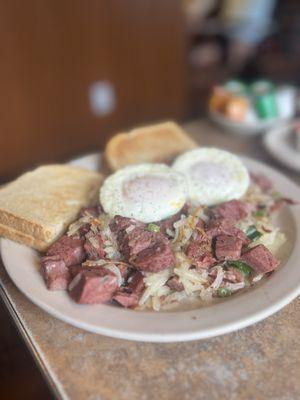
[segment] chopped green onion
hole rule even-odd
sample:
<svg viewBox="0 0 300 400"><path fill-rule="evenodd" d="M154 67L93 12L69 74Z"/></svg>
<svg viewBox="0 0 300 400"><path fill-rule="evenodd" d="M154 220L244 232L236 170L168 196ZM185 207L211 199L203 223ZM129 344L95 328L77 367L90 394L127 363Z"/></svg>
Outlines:
<svg viewBox="0 0 300 400"><path fill-rule="evenodd" d="M230 260L229 265L237 269L241 272L242 272L244 276L249 276L253 271L253 270L249 265L244 262L240 261L231 261Z"/></svg>
<svg viewBox="0 0 300 400"><path fill-rule="evenodd" d="M259 210L255 212L254 215L256 217L265 217L267 214L265 210Z"/></svg>
<svg viewBox="0 0 300 400"><path fill-rule="evenodd" d="M262 235L262 233L258 231L255 225L250 225L246 231L246 235L249 239L253 241L259 239Z"/></svg>
<svg viewBox="0 0 300 400"><path fill-rule="evenodd" d="M157 225L153 223L149 223L151 224L148 224L147 229L149 231L158 233L156 232L160 232L160 227Z"/></svg>
<svg viewBox="0 0 300 400"><path fill-rule="evenodd" d="M231 295L232 293L230 289L224 287L220 287L222 288L219 288L217 292L219 297L227 297Z"/></svg>

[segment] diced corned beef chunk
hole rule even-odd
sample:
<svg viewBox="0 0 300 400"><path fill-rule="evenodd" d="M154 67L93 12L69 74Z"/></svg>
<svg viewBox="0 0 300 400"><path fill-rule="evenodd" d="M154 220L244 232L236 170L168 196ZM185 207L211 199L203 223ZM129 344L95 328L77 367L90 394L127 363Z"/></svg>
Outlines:
<svg viewBox="0 0 300 400"><path fill-rule="evenodd" d="M71 237L64 235L50 246L47 252L47 255L57 255L64 261L66 266L74 265L82 263L85 259L85 254L83 246L83 238L77 238Z"/></svg>
<svg viewBox="0 0 300 400"><path fill-rule="evenodd" d="M260 187L260 188L263 192L267 192L271 190L273 188L273 184L272 183L266 176L259 174L250 173L250 175L252 183L253 183Z"/></svg>
<svg viewBox="0 0 300 400"><path fill-rule="evenodd" d="M196 228L199 232L200 229L201 231L204 230L205 226L205 223L200 217L196 225Z"/></svg>
<svg viewBox="0 0 300 400"><path fill-rule="evenodd" d="M169 237L167 230L174 231L174 229L173 225L176 221L180 220L182 214L183 215L187 215L188 207L189 206L185 205L184 206L179 212L172 216L166 219L161 221L155 222L154 223L160 227L160 232L168 237Z"/></svg>
<svg viewBox="0 0 300 400"><path fill-rule="evenodd" d="M51 256L45 256L41 258L41 264L42 274L46 283L48 289L53 290L66 290L70 281L71 277L70 273L63 260L61 260L59 255L53 255Z"/></svg>
<svg viewBox="0 0 300 400"><path fill-rule="evenodd" d="M138 306L137 305L139 300L137 296L133 293L130 293L119 291L113 296L113 300L114 300L121 305L126 308L130 308Z"/></svg>
<svg viewBox="0 0 300 400"><path fill-rule="evenodd" d="M113 220L110 224L110 230L115 234L119 249L122 255L127 259L129 258L131 253L135 253L140 248L145 248L145 237L139 240L140 235L144 232L148 232L149 234L144 234L144 236L150 237L150 232L145 230L146 225L143 223L134 219L119 216L115 216ZM134 249L136 246L136 250Z"/></svg>
<svg viewBox="0 0 300 400"><path fill-rule="evenodd" d="M249 208L249 204L238 200L233 200L226 202L216 206L211 209L211 213L214 219L225 219L230 220L234 222L236 222L248 216L250 210Z"/></svg>
<svg viewBox="0 0 300 400"><path fill-rule="evenodd" d="M92 271L99 270L106 270L110 272L114 273L114 268L117 268L120 272L121 276L125 281L131 273L132 273L133 269L129 264L122 262L117 262L119 261L113 262L114 261L104 260L102 265L98 265L95 260L95 264L93 264L93 260L89 260L88 264L83 263L83 264L79 266L81 269ZM74 268L75 273L76 271L76 267L79 267L77 266L73 266L75 267L68 267L71 273L71 275L73 270L70 269Z"/></svg>
<svg viewBox="0 0 300 400"><path fill-rule="evenodd" d="M173 276L168 280L166 284L170 289L175 291L180 292L184 290L184 286L183 285L180 281L178 276Z"/></svg>
<svg viewBox="0 0 300 400"><path fill-rule="evenodd" d="M110 226L116 237L120 251L127 261L138 269L144 271L157 272L169 267L174 264L174 256L170 246L169 242L163 234L148 231L146 225L133 219L116 216Z"/></svg>
<svg viewBox="0 0 300 400"><path fill-rule="evenodd" d="M173 224L180 219L180 215L178 219L177 214L176 215L165 220L159 222L155 222L155 224L159 226L160 230L160 232L168 237L170 237L167 232L168 231L174 231L174 229Z"/></svg>
<svg viewBox="0 0 300 400"><path fill-rule="evenodd" d="M151 246L156 242L157 238L157 233L151 232L146 230L138 227L123 235L118 237L119 239L120 249L125 258L130 258L135 255L136 255L143 250Z"/></svg>
<svg viewBox="0 0 300 400"><path fill-rule="evenodd" d="M199 234L196 239L191 242L187 249L186 254L191 261L194 266L198 269L204 269L208 268L213 265L216 261L212 254L212 244L210 239L204 234L201 235Z"/></svg>
<svg viewBox="0 0 300 400"><path fill-rule="evenodd" d="M142 271L153 272L158 272L174 265L175 261L175 257L167 239L161 235L157 234L161 237L157 240L153 246L146 248L138 253L137 255L130 258L129 262L138 269Z"/></svg>
<svg viewBox="0 0 300 400"><path fill-rule="evenodd" d="M132 226L133 227L145 227L145 224L132 218L123 217L118 215L116 216L115 216L110 224L110 227L111 231L117 234L121 231L126 229Z"/></svg>
<svg viewBox="0 0 300 400"><path fill-rule="evenodd" d="M82 237L83 237L90 231L91 225L90 223L87 223L85 224L78 229L79 236Z"/></svg>
<svg viewBox="0 0 300 400"><path fill-rule="evenodd" d="M73 279L69 285L69 291L71 296L77 303L82 304L91 304L104 303L112 299L113 294L115 293L118 288L118 281L116 276L103 268L83 268Z"/></svg>
<svg viewBox="0 0 300 400"><path fill-rule="evenodd" d="M233 236L238 238L243 241L243 245L247 245L251 242L250 241L242 230L233 226L232 221L225 219L222 219L218 220L210 220L205 232L210 239L213 239L217 236L224 234L229 236Z"/></svg>
<svg viewBox="0 0 300 400"><path fill-rule="evenodd" d="M141 294L143 291L145 287L144 280L144 276L141 272L137 271L135 271L130 277L128 281L128 286L131 291L137 293L137 294Z"/></svg>
<svg viewBox="0 0 300 400"><path fill-rule="evenodd" d="M138 270L137 272L133 273L129 280L130 280L127 287L123 288L116 293L112 298L124 307L128 308L129 307L133 307L137 306L138 303L145 286L142 273L141 274Z"/></svg>
<svg viewBox="0 0 300 400"><path fill-rule="evenodd" d="M207 236L211 239L212 239L221 234L228 234L232 231L233 225L232 221L231 220L223 219L220 220L210 219L205 229L205 232Z"/></svg>
<svg viewBox="0 0 300 400"><path fill-rule="evenodd" d="M201 247L197 241L193 241L189 246L187 250L187 255L190 259L193 265L198 269L206 269L215 264L216 261L211 252L203 251Z"/></svg>
<svg viewBox="0 0 300 400"><path fill-rule="evenodd" d="M101 259L105 257L106 253L104 249L104 245L103 240L100 234L93 234L91 231L86 234L85 238L84 249L86 253L87 257L87 259L92 260L97 260Z"/></svg>
<svg viewBox="0 0 300 400"><path fill-rule="evenodd" d="M266 273L272 271L278 267L279 262L263 244L259 244L242 254L241 259L249 265L258 273Z"/></svg>
<svg viewBox="0 0 300 400"><path fill-rule="evenodd" d="M111 231L117 234L121 231L124 230L131 225L131 219L126 217L121 217L123 216L116 215L110 223L110 227Z"/></svg>
<svg viewBox="0 0 300 400"><path fill-rule="evenodd" d="M81 264L79 264L77 265L69 266L68 269L72 280L82 269L83 268Z"/></svg>
<svg viewBox="0 0 300 400"><path fill-rule="evenodd" d="M224 234L216 237L215 246L215 255L218 260L236 260L240 258L242 246L243 244L242 240L237 237L225 235Z"/></svg>

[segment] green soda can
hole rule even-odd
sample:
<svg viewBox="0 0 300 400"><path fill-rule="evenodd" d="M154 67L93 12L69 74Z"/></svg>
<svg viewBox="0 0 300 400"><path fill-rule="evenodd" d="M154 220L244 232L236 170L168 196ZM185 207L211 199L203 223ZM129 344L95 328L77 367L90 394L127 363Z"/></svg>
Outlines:
<svg viewBox="0 0 300 400"><path fill-rule="evenodd" d="M257 114L259 118L264 119L269 119L278 117L278 110L276 100L275 88L273 84L266 80L260 80L252 84L251 87L252 94L254 107Z"/></svg>

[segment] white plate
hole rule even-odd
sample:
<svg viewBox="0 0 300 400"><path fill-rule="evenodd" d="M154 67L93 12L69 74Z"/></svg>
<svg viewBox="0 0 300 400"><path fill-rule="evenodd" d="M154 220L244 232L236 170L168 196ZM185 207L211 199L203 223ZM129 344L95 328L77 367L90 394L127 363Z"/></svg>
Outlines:
<svg viewBox="0 0 300 400"><path fill-rule="evenodd" d="M264 137L263 141L266 148L273 157L284 165L288 167L297 171L300 171L300 152L293 147L294 146L289 137L291 129L292 129L294 124L290 123L278 128L270 130Z"/></svg>
<svg viewBox="0 0 300 400"><path fill-rule="evenodd" d="M244 123L233 121L227 118L221 113L209 111L209 115L212 121L213 121L223 128L230 132L240 134L245 136L254 135L260 134L271 128L275 126L279 126L285 123L289 119L283 118L276 118L268 120L263 120L255 122L244 122Z"/></svg>
<svg viewBox="0 0 300 400"><path fill-rule="evenodd" d="M65 292L52 292L47 290L39 271L39 258L37 253L31 249L6 239L1 239L1 251L4 264L9 275L18 288L34 303L50 314L66 322L83 329L93 332L114 337L142 341L162 342L183 341L206 338L223 334L245 327L263 319L276 312L295 298L300 292L300 270L299 266L300 252L300 206L295 206L290 211L286 211L279 222L289 239L291 250L282 265L270 278L263 282L256 288L211 305L187 311L150 312L141 312L123 309L112 305L79 305L73 302ZM276 171L258 162L245 158L246 165L253 171L260 172L268 176L285 195L296 199L300 199L300 188ZM100 157L96 155L80 159L75 162L88 168L94 168L98 163Z"/></svg>

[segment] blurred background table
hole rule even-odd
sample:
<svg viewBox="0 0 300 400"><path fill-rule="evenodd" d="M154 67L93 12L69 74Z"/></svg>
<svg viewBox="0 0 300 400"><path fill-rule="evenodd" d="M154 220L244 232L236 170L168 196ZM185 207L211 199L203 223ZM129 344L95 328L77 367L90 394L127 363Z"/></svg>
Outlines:
<svg viewBox="0 0 300 400"><path fill-rule="evenodd" d="M162 344L141 343L114 339L86 332L66 324L50 316L27 300L16 288L7 275L2 265L0 269L1 289L1 296L33 356L50 387L54 396L67 399L116 400L189 400L250 399L295 400L300 397L300 341L299 337L300 325L300 298L296 300L275 315L266 320L240 331L223 336L206 340L182 343ZM204 119L184 125L189 133L202 145L218 146L239 153L248 155L273 165L273 161L267 156L261 145L260 137L244 137L227 135ZM36 391L37 398L50 398L43 387ZM300 184L300 177L288 171L282 171Z"/></svg>
<svg viewBox="0 0 300 400"><path fill-rule="evenodd" d="M134 126L170 118L186 120L206 114L209 95L213 86L229 78L257 79L263 77L278 83L290 82L296 85L300 82L300 54L299 37L300 3L296 0L245 0L241 2L234 0L166 0L162 1L142 0L112 0L108 1L60 0L28 1L13 0L0 3L0 46L2 56L0 66L0 86L3 94L0 98L1 117L0 122L0 181L6 181L39 163L59 161L83 152L102 149L108 137L118 130L125 130Z"/></svg>
<svg viewBox="0 0 300 400"><path fill-rule="evenodd" d="M212 86L230 78L250 80L261 78L271 79L277 84L288 82L299 86L300 56L299 36L300 4L298 0L166 0L162 1L136 0L86 1L82 0L12 0L0 3L0 46L1 50L0 77L1 96L0 101L0 184L41 163L63 161L90 151L102 150L111 134L139 125L169 119L185 121L205 116ZM299 375L299 299L275 316L255 326L227 336L200 342L161 345L134 343L92 335L66 325L37 309L15 288L0 264L1 291L4 302L0 304L0 368L1 398L45 400L53 396L44 383L48 382L56 396L74 399L181 399L269 399L292 400L300 398ZM260 137L244 137L225 134L205 120L187 124L187 128L202 145L215 145L256 158L280 169L292 179L300 183L299 175L279 166L264 152ZM32 358L16 332L21 332L34 357ZM44 381L34 364L34 358L46 377ZM7 309L15 320L19 331L8 317Z"/></svg>

